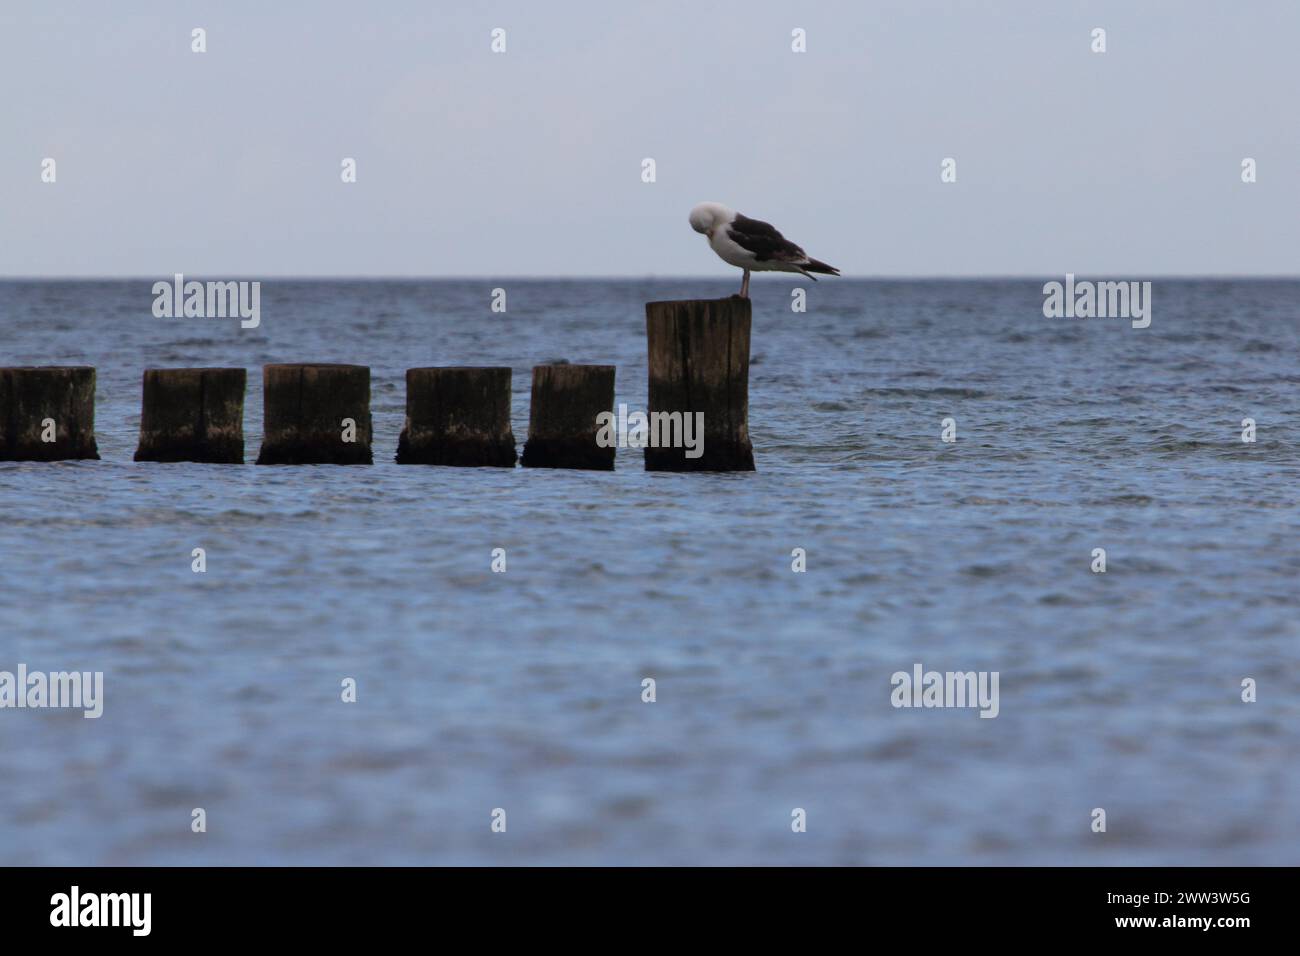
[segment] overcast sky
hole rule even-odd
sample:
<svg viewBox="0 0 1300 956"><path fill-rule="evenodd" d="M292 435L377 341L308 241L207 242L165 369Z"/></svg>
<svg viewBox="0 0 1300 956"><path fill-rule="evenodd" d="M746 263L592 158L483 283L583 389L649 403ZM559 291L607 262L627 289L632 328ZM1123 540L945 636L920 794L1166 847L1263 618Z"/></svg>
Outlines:
<svg viewBox="0 0 1300 956"><path fill-rule="evenodd" d="M1295 274L1300 271L1300 7L1296 0L1219 2L958 2L456 2L73 2L1 0L0 34L0 274L136 276L431 275L719 275L727 270L686 223L693 203L716 199L764 220L848 275ZM342 158L357 159L357 183L340 182ZM191 53L192 28L207 29L207 53ZM1257 183L1241 183L1242 158L1258 161ZM1093 27L1106 28L1107 53L1091 52ZM957 160L957 183L939 181L944 158ZM57 182L41 183L43 158L55 158ZM506 53L491 52L492 29L506 30ZM807 53L791 52L793 29L806 30ZM655 159L657 182L642 183L642 159Z"/></svg>

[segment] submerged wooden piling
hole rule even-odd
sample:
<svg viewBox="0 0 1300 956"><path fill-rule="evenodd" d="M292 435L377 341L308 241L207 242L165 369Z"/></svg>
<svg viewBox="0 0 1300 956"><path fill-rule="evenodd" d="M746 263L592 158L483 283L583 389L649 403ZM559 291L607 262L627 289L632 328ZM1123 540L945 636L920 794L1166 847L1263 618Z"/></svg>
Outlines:
<svg viewBox="0 0 1300 956"><path fill-rule="evenodd" d="M372 464L373 460L371 448L372 432L370 409L370 369L366 366L335 364L275 364L263 366L264 436L257 464Z"/></svg>
<svg viewBox="0 0 1300 956"><path fill-rule="evenodd" d="M537 366L533 369L529 430L521 461L524 466L597 470L614 470L615 450L614 446L602 447L597 443L598 415L611 412L614 399L615 366L605 365L554 364Z"/></svg>
<svg viewBox="0 0 1300 956"><path fill-rule="evenodd" d="M26 367L0 368L0 460L17 461L49 461L99 458L94 432L96 370L92 367Z"/></svg>
<svg viewBox="0 0 1300 956"><path fill-rule="evenodd" d="M406 373L406 421L399 439L396 461L401 464L514 467L517 457L515 441L510 422L511 369L507 367L434 367L408 369Z"/></svg>
<svg viewBox="0 0 1300 956"><path fill-rule="evenodd" d="M144 370L140 438L134 461L175 462L244 463L243 415L247 372L242 368L172 368Z"/></svg>
<svg viewBox="0 0 1300 956"><path fill-rule="evenodd" d="M699 457L688 457L686 447L645 447L645 469L657 471L753 471L755 466L748 430L748 371L752 312L750 299L734 296L724 299L651 302L646 305L649 375L648 406L654 434L656 413L703 418L703 448Z"/></svg>

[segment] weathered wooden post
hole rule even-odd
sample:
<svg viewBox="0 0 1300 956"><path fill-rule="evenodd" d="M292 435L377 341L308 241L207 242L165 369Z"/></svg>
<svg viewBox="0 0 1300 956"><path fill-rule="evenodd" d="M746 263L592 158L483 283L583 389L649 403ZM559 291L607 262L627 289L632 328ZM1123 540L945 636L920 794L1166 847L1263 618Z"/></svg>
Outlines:
<svg viewBox="0 0 1300 956"><path fill-rule="evenodd" d="M748 431L748 372L752 313L750 299L734 296L724 299L651 302L646 304L649 374L650 436L661 436L672 431L672 414L680 412L684 425L703 417L703 446L698 457L690 457L685 447L645 447L645 469L663 471L755 471L753 452Z"/></svg>
<svg viewBox="0 0 1300 956"><path fill-rule="evenodd" d="M263 366L264 436L257 464L372 464L373 460L371 448L372 432L370 409L370 369L365 366L334 364L275 364Z"/></svg>
<svg viewBox="0 0 1300 956"><path fill-rule="evenodd" d="M135 461L175 462L244 463L243 415L246 386L246 370L242 368L173 368L169 369L145 369L143 376L142 412L139 444L134 457Z"/></svg>
<svg viewBox="0 0 1300 956"><path fill-rule="evenodd" d="M602 447L597 443L598 415L611 412L614 400L615 366L554 364L537 366L533 369L529 430L521 461L524 466L600 470L614 470L616 447Z"/></svg>
<svg viewBox="0 0 1300 956"><path fill-rule="evenodd" d="M434 367L408 369L406 373L406 422L399 439L396 461L401 464L514 467L517 457L515 440L511 427L511 369L507 367Z"/></svg>
<svg viewBox="0 0 1300 956"><path fill-rule="evenodd" d="M79 459L99 459L94 433L94 417L96 370L92 367L0 367L0 460L21 461L49 461Z"/></svg>

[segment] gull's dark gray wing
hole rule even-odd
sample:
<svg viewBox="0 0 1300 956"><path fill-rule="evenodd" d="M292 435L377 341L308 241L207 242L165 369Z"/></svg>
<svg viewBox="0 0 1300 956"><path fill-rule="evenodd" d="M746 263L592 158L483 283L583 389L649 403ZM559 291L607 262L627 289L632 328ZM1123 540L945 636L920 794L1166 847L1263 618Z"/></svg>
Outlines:
<svg viewBox="0 0 1300 956"><path fill-rule="evenodd" d="M737 244L754 254L757 261L775 261L795 263L806 262L808 258L805 252L799 247L783 237L781 233L769 223L751 218L737 212L734 220L728 227L728 234Z"/></svg>

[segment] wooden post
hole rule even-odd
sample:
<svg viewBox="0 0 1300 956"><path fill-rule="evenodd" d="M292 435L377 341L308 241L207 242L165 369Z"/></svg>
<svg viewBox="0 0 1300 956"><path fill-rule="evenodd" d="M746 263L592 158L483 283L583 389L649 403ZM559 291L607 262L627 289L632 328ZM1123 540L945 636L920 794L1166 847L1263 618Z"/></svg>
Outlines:
<svg viewBox="0 0 1300 956"><path fill-rule="evenodd" d="M177 462L244 463L243 415L246 386L246 370L242 368L171 368L144 370L140 439L134 461Z"/></svg>
<svg viewBox="0 0 1300 956"><path fill-rule="evenodd" d="M99 459L94 433L94 418L96 371L93 367L17 367L0 369L0 460L19 461L49 461L79 459Z"/></svg>
<svg viewBox="0 0 1300 956"><path fill-rule="evenodd" d="M507 367L436 367L408 369L406 373L406 422L399 439L396 461L401 464L515 467L517 454L510 418L511 390L511 369Z"/></svg>
<svg viewBox="0 0 1300 956"><path fill-rule="evenodd" d="M648 407L651 419L651 436L669 429L656 427L655 413L690 415L698 422L697 412L703 415L703 448L700 457L688 457L686 447L645 447L645 469L659 471L753 471L755 466L748 430L748 372L752 307L749 299L733 296L725 299L652 302L646 305L649 375Z"/></svg>
<svg viewBox="0 0 1300 956"><path fill-rule="evenodd" d="M523 466L599 470L614 470L615 450L614 446L600 447L597 443L597 416L603 412L611 412L614 399L615 367L607 365L582 365L557 364L537 366L533 369L529 430L522 457Z"/></svg>
<svg viewBox="0 0 1300 956"><path fill-rule="evenodd" d="M263 366L264 436L257 464L372 464L373 460L371 448L370 371L366 366L331 364L275 364Z"/></svg>

